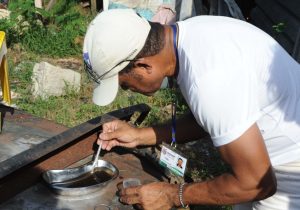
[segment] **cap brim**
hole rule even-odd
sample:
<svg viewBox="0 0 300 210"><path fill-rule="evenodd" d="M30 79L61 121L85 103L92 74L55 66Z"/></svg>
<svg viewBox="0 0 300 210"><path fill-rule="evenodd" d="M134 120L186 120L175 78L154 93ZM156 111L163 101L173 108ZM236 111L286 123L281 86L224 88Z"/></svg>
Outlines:
<svg viewBox="0 0 300 210"><path fill-rule="evenodd" d="M113 102L114 99L116 98L118 90L118 74L115 75L109 78L102 80L101 79L101 84L97 86L94 90L93 95L93 102L97 105L101 106L105 106Z"/></svg>

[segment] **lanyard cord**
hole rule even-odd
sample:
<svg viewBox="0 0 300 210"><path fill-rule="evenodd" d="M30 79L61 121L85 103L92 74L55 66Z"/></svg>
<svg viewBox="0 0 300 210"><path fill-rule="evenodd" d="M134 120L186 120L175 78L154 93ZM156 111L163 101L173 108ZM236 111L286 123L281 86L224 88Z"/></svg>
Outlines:
<svg viewBox="0 0 300 210"><path fill-rule="evenodd" d="M174 102L176 101L172 102L172 139L171 146L172 146L176 147L176 102Z"/></svg>
<svg viewBox="0 0 300 210"><path fill-rule="evenodd" d="M176 105L175 94L173 94L172 111L172 139L171 146L177 147L176 146ZM171 27L173 31L173 43L176 59L176 64L175 77L177 77L177 73L178 63L178 58L177 41L177 29L176 25L171 25ZM174 84L172 84L174 90Z"/></svg>
<svg viewBox="0 0 300 210"><path fill-rule="evenodd" d="M178 75L179 62L179 60L177 45L177 37L178 39L177 34L178 30L177 29L177 25L175 24L173 25L171 25L171 26L173 33L173 45L175 53L176 58L176 62L175 73L174 75L176 79Z"/></svg>

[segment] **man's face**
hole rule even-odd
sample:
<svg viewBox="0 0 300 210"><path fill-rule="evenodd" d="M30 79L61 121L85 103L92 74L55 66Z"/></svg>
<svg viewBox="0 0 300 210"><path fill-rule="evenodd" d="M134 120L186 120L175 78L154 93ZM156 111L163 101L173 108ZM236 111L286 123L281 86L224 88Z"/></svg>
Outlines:
<svg viewBox="0 0 300 210"><path fill-rule="evenodd" d="M152 95L158 90L159 90L164 77L160 72L158 68L160 67L153 65L150 68L149 66L137 65L129 72L127 73L123 73L119 74L119 83L122 88L123 89L127 90L128 89L134 92L137 92L148 96Z"/></svg>
<svg viewBox="0 0 300 210"><path fill-rule="evenodd" d="M182 159L178 159L177 165L180 167L182 167L182 163L183 163Z"/></svg>

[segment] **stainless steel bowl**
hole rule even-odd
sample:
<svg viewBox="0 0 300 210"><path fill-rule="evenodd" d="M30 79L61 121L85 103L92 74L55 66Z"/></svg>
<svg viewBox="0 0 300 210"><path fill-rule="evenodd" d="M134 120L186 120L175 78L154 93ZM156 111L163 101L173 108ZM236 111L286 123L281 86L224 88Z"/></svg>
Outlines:
<svg viewBox="0 0 300 210"><path fill-rule="evenodd" d="M87 164L79 167L60 170L51 170L44 172L42 176L45 181L52 190L58 195L73 196L85 195L91 193L96 192L100 190L119 175L118 169L112 164L104 160L98 160L96 167L92 170L92 163Z"/></svg>

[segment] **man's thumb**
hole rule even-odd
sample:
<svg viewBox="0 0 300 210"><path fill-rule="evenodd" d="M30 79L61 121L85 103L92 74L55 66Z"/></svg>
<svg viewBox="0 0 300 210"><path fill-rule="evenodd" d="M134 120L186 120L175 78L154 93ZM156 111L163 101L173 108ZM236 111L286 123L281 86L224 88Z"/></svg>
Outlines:
<svg viewBox="0 0 300 210"><path fill-rule="evenodd" d="M100 137L101 140L110 140L118 138L118 132L116 131L113 132L101 133L99 137Z"/></svg>

